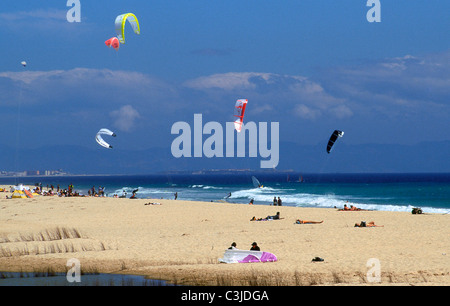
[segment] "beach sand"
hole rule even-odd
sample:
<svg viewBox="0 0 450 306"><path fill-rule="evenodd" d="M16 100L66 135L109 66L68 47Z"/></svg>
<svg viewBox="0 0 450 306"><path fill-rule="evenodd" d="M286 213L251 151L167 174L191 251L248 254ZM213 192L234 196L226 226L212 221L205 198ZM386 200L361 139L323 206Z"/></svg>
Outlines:
<svg viewBox="0 0 450 306"><path fill-rule="evenodd" d="M0 271L30 272L48 269L65 272L67 260L75 258L80 261L82 270L88 272L139 274L155 279L165 279L179 284L202 285L406 285L450 285L450 215L436 214L414 215L408 212L362 211L345 212L334 209L221 203L155 199L129 199L82 197L37 196L27 199L5 199L12 193L0 191ZM218 262L232 242L236 242L238 249L249 250L254 240L265 251L275 254L279 261L270 263L226 264ZM376 266L368 265L374 257L380 265L381 283L375 283L367 278L368 271ZM263 218L279 211L283 220L263 221L250 221L251 217ZM374 221L383 227L355 228L354 223ZM296 219L319 221L323 220L323 224L295 224ZM314 257L324 258L324 262L311 262ZM162 205L144 205L150 201Z"/></svg>

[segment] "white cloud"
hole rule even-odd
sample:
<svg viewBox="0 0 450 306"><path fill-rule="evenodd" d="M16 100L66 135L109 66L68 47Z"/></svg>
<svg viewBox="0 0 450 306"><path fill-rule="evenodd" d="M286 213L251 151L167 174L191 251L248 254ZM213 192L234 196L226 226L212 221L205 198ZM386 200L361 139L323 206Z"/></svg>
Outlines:
<svg viewBox="0 0 450 306"><path fill-rule="evenodd" d="M60 70L54 70L52 71L36 71L14 72L0 72L0 77L7 78L14 81L26 83L24 84L30 84L37 80L42 79L49 78L63 74L66 71Z"/></svg>
<svg viewBox="0 0 450 306"><path fill-rule="evenodd" d="M184 86L191 88L200 90L209 89L216 89L231 90L240 88L241 89L255 89L257 85L250 81L253 78L260 78L266 81L270 79L271 73L242 72L242 73L235 72L231 72L223 74L216 74L208 76L201 77L191 80L185 81Z"/></svg>
<svg viewBox="0 0 450 306"><path fill-rule="evenodd" d="M320 81L328 92L335 97L346 99L357 105L359 110L374 115L379 114L392 117L397 117L409 115L438 116L445 110L450 111L448 100L450 93L450 51L419 57L408 55L400 57L386 59L352 67L343 67L335 69L318 77ZM350 111L355 112L354 107Z"/></svg>
<svg viewBox="0 0 450 306"><path fill-rule="evenodd" d="M66 21L67 10L55 9L51 8L46 10L40 9L29 11L10 12L4 13L0 13L0 20L7 21L11 21L28 20L32 19L51 20L62 20Z"/></svg>
<svg viewBox="0 0 450 306"><path fill-rule="evenodd" d="M353 112L348 106L344 105L339 105L335 107L333 107L328 111L333 114L334 114L336 118L341 119L349 118L349 117L353 116Z"/></svg>
<svg viewBox="0 0 450 306"><path fill-rule="evenodd" d="M298 104L300 105L296 105L294 109L294 114L304 119L306 119L313 120L317 118L321 115L321 111L317 109L313 109L303 104Z"/></svg>
<svg viewBox="0 0 450 306"><path fill-rule="evenodd" d="M233 72L203 76L177 84L170 84L144 73L129 71L116 71L105 69L76 68L69 70L0 72L0 105L11 111L15 110L20 96L23 109L33 107L37 119L38 111L54 111L59 115L81 113L86 123L100 113L104 113L108 119L114 119L116 127L125 131L132 129L137 124L150 124L138 119L152 115L153 124L171 124L166 120L188 120L195 113L201 112L209 115L208 120L231 120L235 99L248 98L249 102L246 115L249 120L294 122L309 120L319 125L326 117L327 123L350 118L380 126L386 118L405 121L407 117L423 120L440 120L450 112L450 106L448 102L450 83L450 52L420 57L407 56L355 66L334 67L332 71L321 72L313 78L297 75L286 75L263 72Z"/></svg>
<svg viewBox="0 0 450 306"><path fill-rule="evenodd" d="M138 111L135 109L130 105L125 105L120 108L120 109L113 111L110 112L110 116L114 121L114 126L116 126L119 130L128 132L132 130L135 125L136 120L140 118L141 117Z"/></svg>
<svg viewBox="0 0 450 306"><path fill-rule="evenodd" d="M272 114L279 115L294 115L306 119L314 120L325 114L339 118L351 117L353 114L351 107L344 98L336 98L331 95L324 89L322 85L303 76L289 75L283 75L271 73L249 72L229 72L231 73L217 74L201 77L187 81L182 85L202 92L209 93L212 99L222 95L227 96L234 94L245 95L251 103L253 112L257 114L270 110Z"/></svg>
<svg viewBox="0 0 450 306"><path fill-rule="evenodd" d="M176 94L176 90L170 85L143 73L126 71L114 71L107 69L98 69L77 68L69 70L34 71L10 72L0 72L0 88L4 87L2 99L8 104L14 105L21 95L23 104L48 105L55 104L59 106L75 99L80 107L87 105L91 107L100 105L109 106L121 105L125 101L131 100L136 104L154 105L158 106L157 102L161 97L169 98Z"/></svg>
<svg viewBox="0 0 450 306"><path fill-rule="evenodd" d="M265 112L272 112L274 109L275 108L271 105L267 104L263 104L263 105L255 107L253 110L254 113L257 114Z"/></svg>
<svg viewBox="0 0 450 306"><path fill-rule="evenodd" d="M82 22L72 23L67 20L67 14L70 7L66 9L57 9L53 8L41 9L37 9L28 11L6 12L0 13L0 25L3 29L18 35L30 34L33 33L39 37L38 38L51 36L65 41L70 40L72 41L76 38L84 37L82 38L85 39L85 35L95 36L95 25L87 20L89 20L86 16L82 14ZM65 0L62 0L64 3L61 7L65 7Z"/></svg>

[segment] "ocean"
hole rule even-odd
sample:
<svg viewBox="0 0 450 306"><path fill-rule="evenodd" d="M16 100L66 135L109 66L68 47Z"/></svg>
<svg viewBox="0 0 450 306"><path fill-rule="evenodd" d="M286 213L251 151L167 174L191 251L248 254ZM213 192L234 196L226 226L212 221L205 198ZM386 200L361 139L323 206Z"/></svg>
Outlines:
<svg viewBox="0 0 450 306"><path fill-rule="evenodd" d="M445 214L450 212L450 173L386 174L319 174L276 172L268 172L254 173L237 171L233 172L216 173L212 172L207 173L191 174L122 175L108 176L45 176L9 178L0 178L0 184L22 183L28 185L42 184L44 190L52 185L56 190L57 185L64 189L70 184L74 185L74 189L82 194L87 195L89 189L93 187L97 190L99 186L103 186L107 197L120 196L126 193L126 197L130 197L133 190L138 189L135 196L146 199L174 199L176 193L179 200L188 200L237 203L247 204L253 199L256 205L270 205L275 197L280 197L284 206L332 208L342 208L344 204L351 205L364 209L386 211L411 211L413 207L420 207L424 213L438 213ZM256 177L263 187L259 188L253 185L252 176Z"/></svg>

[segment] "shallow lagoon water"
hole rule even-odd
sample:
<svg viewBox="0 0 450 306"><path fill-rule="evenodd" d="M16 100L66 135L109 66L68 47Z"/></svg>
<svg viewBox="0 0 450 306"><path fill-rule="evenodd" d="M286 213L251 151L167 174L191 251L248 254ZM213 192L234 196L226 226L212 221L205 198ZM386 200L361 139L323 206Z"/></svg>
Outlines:
<svg viewBox="0 0 450 306"><path fill-rule="evenodd" d="M118 274L91 274L81 275L80 282L69 282L65 273L54 273L51 275L41 275L33 273L21 272L0 272L0 286L174 286L162 280L147 279L143 276Z"/></svg>

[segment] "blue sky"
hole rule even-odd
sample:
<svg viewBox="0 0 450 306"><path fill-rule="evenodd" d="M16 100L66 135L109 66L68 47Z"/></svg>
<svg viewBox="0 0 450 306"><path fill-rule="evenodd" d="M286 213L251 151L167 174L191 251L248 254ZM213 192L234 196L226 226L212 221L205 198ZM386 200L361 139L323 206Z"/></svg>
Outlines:
<svg viewBox="0 0 450 306"><path fill-rule="evenodd" d="M151 1L81 0L81 23L69 23L66 19L67 8L65 0L2 0L0 7L0 32L2 39L0 51L0 105L2 117L0 130L3 135L26 135L27 142L13 143L25 149L57 144L74 144L100 150L94 140L96 131L105 126L121 136L114 139L115 147L131 149L168 148L175 136L170 134L170 128L177 121L192 122L194 113L202 113L205 121L231 122L235 99L246 98L249 102L245 120L259 122L280 122L280 140L303 145L315 145L324 141L334 129L344 130L346 144L415 144L427 141L449 141L450 85L450 2L446 0L381 0L381 23L369 23L365 17L369 8L364 0L271 1L263 0L218 1L204 0L167 0ZM135 35L128 26L126 33L126 43L117 52L104 46L104 41L115 35L114 22L116 15L133 12L140 21L141 35ZM23 59L29 63L25 69L19 64Z"/></svg>

